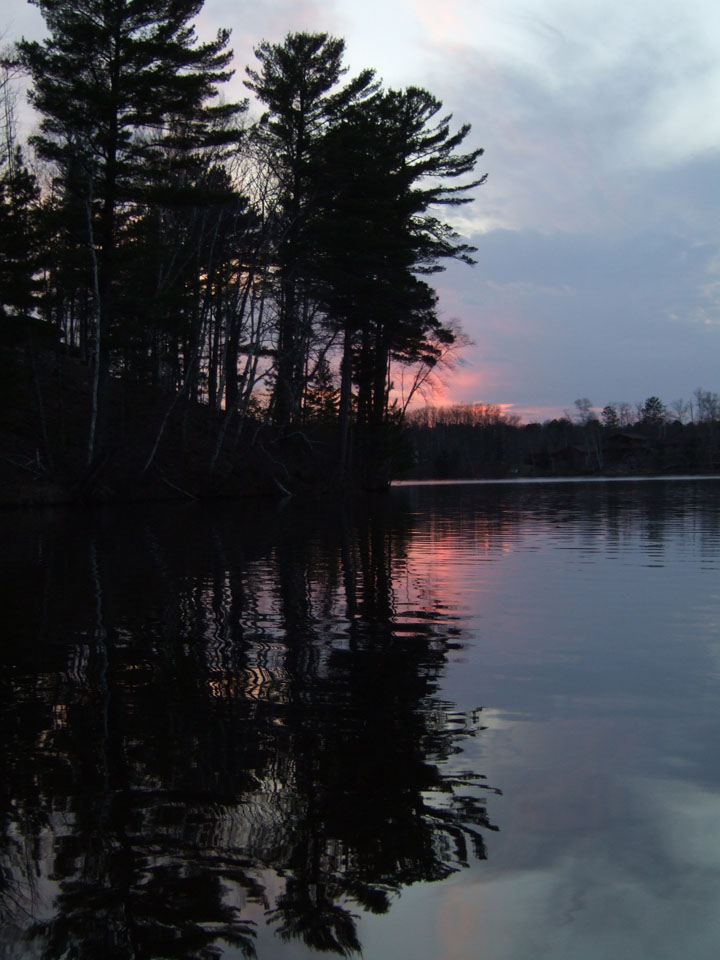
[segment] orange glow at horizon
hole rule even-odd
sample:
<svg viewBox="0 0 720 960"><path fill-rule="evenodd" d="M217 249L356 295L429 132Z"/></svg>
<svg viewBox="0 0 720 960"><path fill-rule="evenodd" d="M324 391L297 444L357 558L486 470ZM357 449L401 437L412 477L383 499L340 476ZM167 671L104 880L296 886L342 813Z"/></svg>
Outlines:
<svg viewBox="0 0 720 960"><path fill-rule="evenodd" d="M484 377L470 370L456 370L444 382L437 381L424 392L418 392L409 405L408 410L422 409L427 406L442 408L456 406L493 406L498 408L505 414L518 417L521 424L547 421L568 416L568 408L557 406L521 405L514 401L496 400L493 395L492 377ZM396 389L391 392L391 398L402 404L402 390Z"/></svg>

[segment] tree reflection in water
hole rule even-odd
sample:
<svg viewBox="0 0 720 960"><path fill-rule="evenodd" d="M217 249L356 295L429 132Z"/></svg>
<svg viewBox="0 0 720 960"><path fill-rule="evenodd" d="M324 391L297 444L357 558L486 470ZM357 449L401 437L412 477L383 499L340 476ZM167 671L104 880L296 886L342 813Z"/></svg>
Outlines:
<svg viewBox="0 0 720 960"><path fill-rule="evenodd" d="M437 681L458 630L425 585L414 581L407 554L413 531L393 500L380 498L355 511L304 511L292 505L263 512L236 507L140 509L1 520L18 549L4 572L8 634L2 665L3 696L0 918L7 955L18 955L29 937L41 957L216 957L229 945L253 956L257 920L262 916L282 939L300 938L314 950L348 954L359 950L357 911L384 913L404 885L443 879L485 852L482 831L490 828L480 776L454 772L449 760L463 738L480 729L477 716L459 717L437 694Z"/></svg>

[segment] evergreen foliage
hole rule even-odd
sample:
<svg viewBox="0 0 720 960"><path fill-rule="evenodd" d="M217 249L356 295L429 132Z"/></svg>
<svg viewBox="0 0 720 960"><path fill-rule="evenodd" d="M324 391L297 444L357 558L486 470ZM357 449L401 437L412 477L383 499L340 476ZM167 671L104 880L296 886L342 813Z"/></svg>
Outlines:
<svg viewBox="0 0 720 960"><path fill-rule="evenodd" d="M327 215L325 172L326 139L348 109L367 98L374 88L372 70L366 70L342 86L341 82L347 72L343 65L344 41L324 34L291 33L282 44L261 43L255 50L261 69L248 68L246 85L267 108L253 130L254 140L267 160L277 192L276 241L276 263L278 278L278 318L272 418L282 428L299 426L310 354L314 344L314 322L317 311L317 288L318 232L322 232L320 218Z"/></svg>
<svg viewBox="0 0 720 960"><path fill-rule="evenodd" d="M211 475L221 456L247 441L250 422L264 421L262 451L283 490L299 456L328 481L374 486L389 481L406 401L394 393L397 372L410 371L420 384L463 338L462 332L440 320L430 277L449 257L471 264L474 251L439 214L442 208L468 203L484 178L473 175L481 149L463 150L470 126L453 127L437 98L424 89L383 90L369 68L348 78L343 40L324 33L290 33L281 43L260 42L255 67L248 67L246 85L265 111L249 129L242 127L247 103L220 103L217 92L232 74L228 30L201 44L193 31L202 0L31 0L43 13L49 33L44 41L18 43L17 58L31 78L30 98L40 122L31 142L48 184L42 196L21 158L0 179L0 219L8 225L0 254L6 312L43 322L56 338L58 349L84 359L92 372L86 460L90 488L110 464L123 434L110 410L111 381L166 391L168 408L144 463L151 468L180 398L205 403L215 448L207 468ZM321 466L313 468L306 453L317 448L312 432L322 436Z"/></svg>
<svg viewBox="0 0 720 960"><path fill-rule="evenodd" d="M42 42L21 41L18 47L22 63L34 81L29 98L41 116L39 133L31 139L39 157L56 166L60 193L86 217L84 244L92 278L94 385L87 460L92 469L106 454L108 386L112 359L110 336L122 313L124 295L132 288L123 283L126 249L131 243L133 221L141 204L167 196L177 182L191 175L199 162L198 153L237 139L229 124L243 108L240 104L212 105L218 86L232 75L227 69L231 56L228 31L220 31L214 41L198 45L191 21L201 9L203 0L32 0L44 16L50 36Z"/></svg>
<svg viewBox="0 0 720 960"><path fill-rule="evenodd" d="M18 145L0 174L0 297L0 316L6 320L10 317L29 319L35 306L38 287L36 276L39 260L39 238L38 209L40 193L36 178L25 165L22 150Z"/></svg>

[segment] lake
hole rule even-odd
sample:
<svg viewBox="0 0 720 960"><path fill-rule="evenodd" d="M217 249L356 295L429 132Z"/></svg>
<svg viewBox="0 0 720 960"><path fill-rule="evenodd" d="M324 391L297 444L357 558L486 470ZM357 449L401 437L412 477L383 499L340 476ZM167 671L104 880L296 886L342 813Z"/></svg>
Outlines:
<svg viewBox="0 0 720 960"><path fill-rule="evenodd" d="M0 512L3 635L0 658L0 958L259 958L299 960L334 954L377 960L678 960L716 960L720 938L720 479L399 484L385 494L348 505L225 503Z"/></svg>

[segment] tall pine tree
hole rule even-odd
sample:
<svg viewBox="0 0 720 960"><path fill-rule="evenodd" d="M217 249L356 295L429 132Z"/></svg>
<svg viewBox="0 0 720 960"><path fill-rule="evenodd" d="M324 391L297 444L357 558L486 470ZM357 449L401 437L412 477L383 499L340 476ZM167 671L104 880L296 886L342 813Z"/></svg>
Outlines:
<svg viewBox="0 0 720 960"><path fill-rule="evenodd" d="M40 191L35 176L26 168L21 149L17 147L7 163L0 167L0 318L14 317L23 322L9 333L11 339L25 329L34 308L37 290L36 272L38 265L38 206Z"/></svg>
<svg viewBox="0 0 720 960"><path fill-rule="evenodd" d="M365 470L368 483L382 482L383 462L386 458L393 365L432 365L445 347L453 342L455 333L441 322L437 312L437 294L422 276L443 270L442 260L450 258L473 264L473 250L438 213L441 206L469 203L473 192L486 178L471 178L482 149L461 152L470 126L451 131L451 116L438 116L443 104L424 89L412 87L407 90L380 92L360 106L348 105L340 122L325 135L323 177L325 206L315 255L329 324L343 330L340 411L342 469L347 470L352 466L349 443L352 386L356 388L354 420L364 450L363 463L353 465L356 471Z"/></svg>
<svg viewBox="0 0 720 960"><path fill-rule="evenodd" d="M158 182L157 174L172 153L176 167L194 154L234 140L233 122L245 105L216 103L218 86L231 78L229 32L222 30L212 42L198 43L192 23L202 7L202 0L30 0L44 15L49 35L43 42L20 42L20 55L32 78L31 101L41 116L40 133L32 139L39 155L56 166L63 187L85 209L86 227L85 244L94 287L94 389L88 441L88 464L93 468L105 458L109 444L107 418L112 336L123 294L119 253L131 215L154 198L147 187Z"/></svg>
<svg viewBox="0 0 720 960"><path fill-rule="evenodd" d="M373 71L366 69L343 85L342 81L348 69L343 66L344 40L323 34L296 33L288 35L282 44L262 43L254 50L261 66L258 71L248 68L246 85L267 108L255 129L255 140L264 151L267 163L274 176L278 192L277 266L279 285L277 352L273 406L274 421L281 427L296 425L300 419L306 380L305 370L312 337L313 289L316 267L315 234L319 216L325 213L321 200L325 187L323 180L324 138L351 105L363 102L376 88L373 82Z"/></svg>

